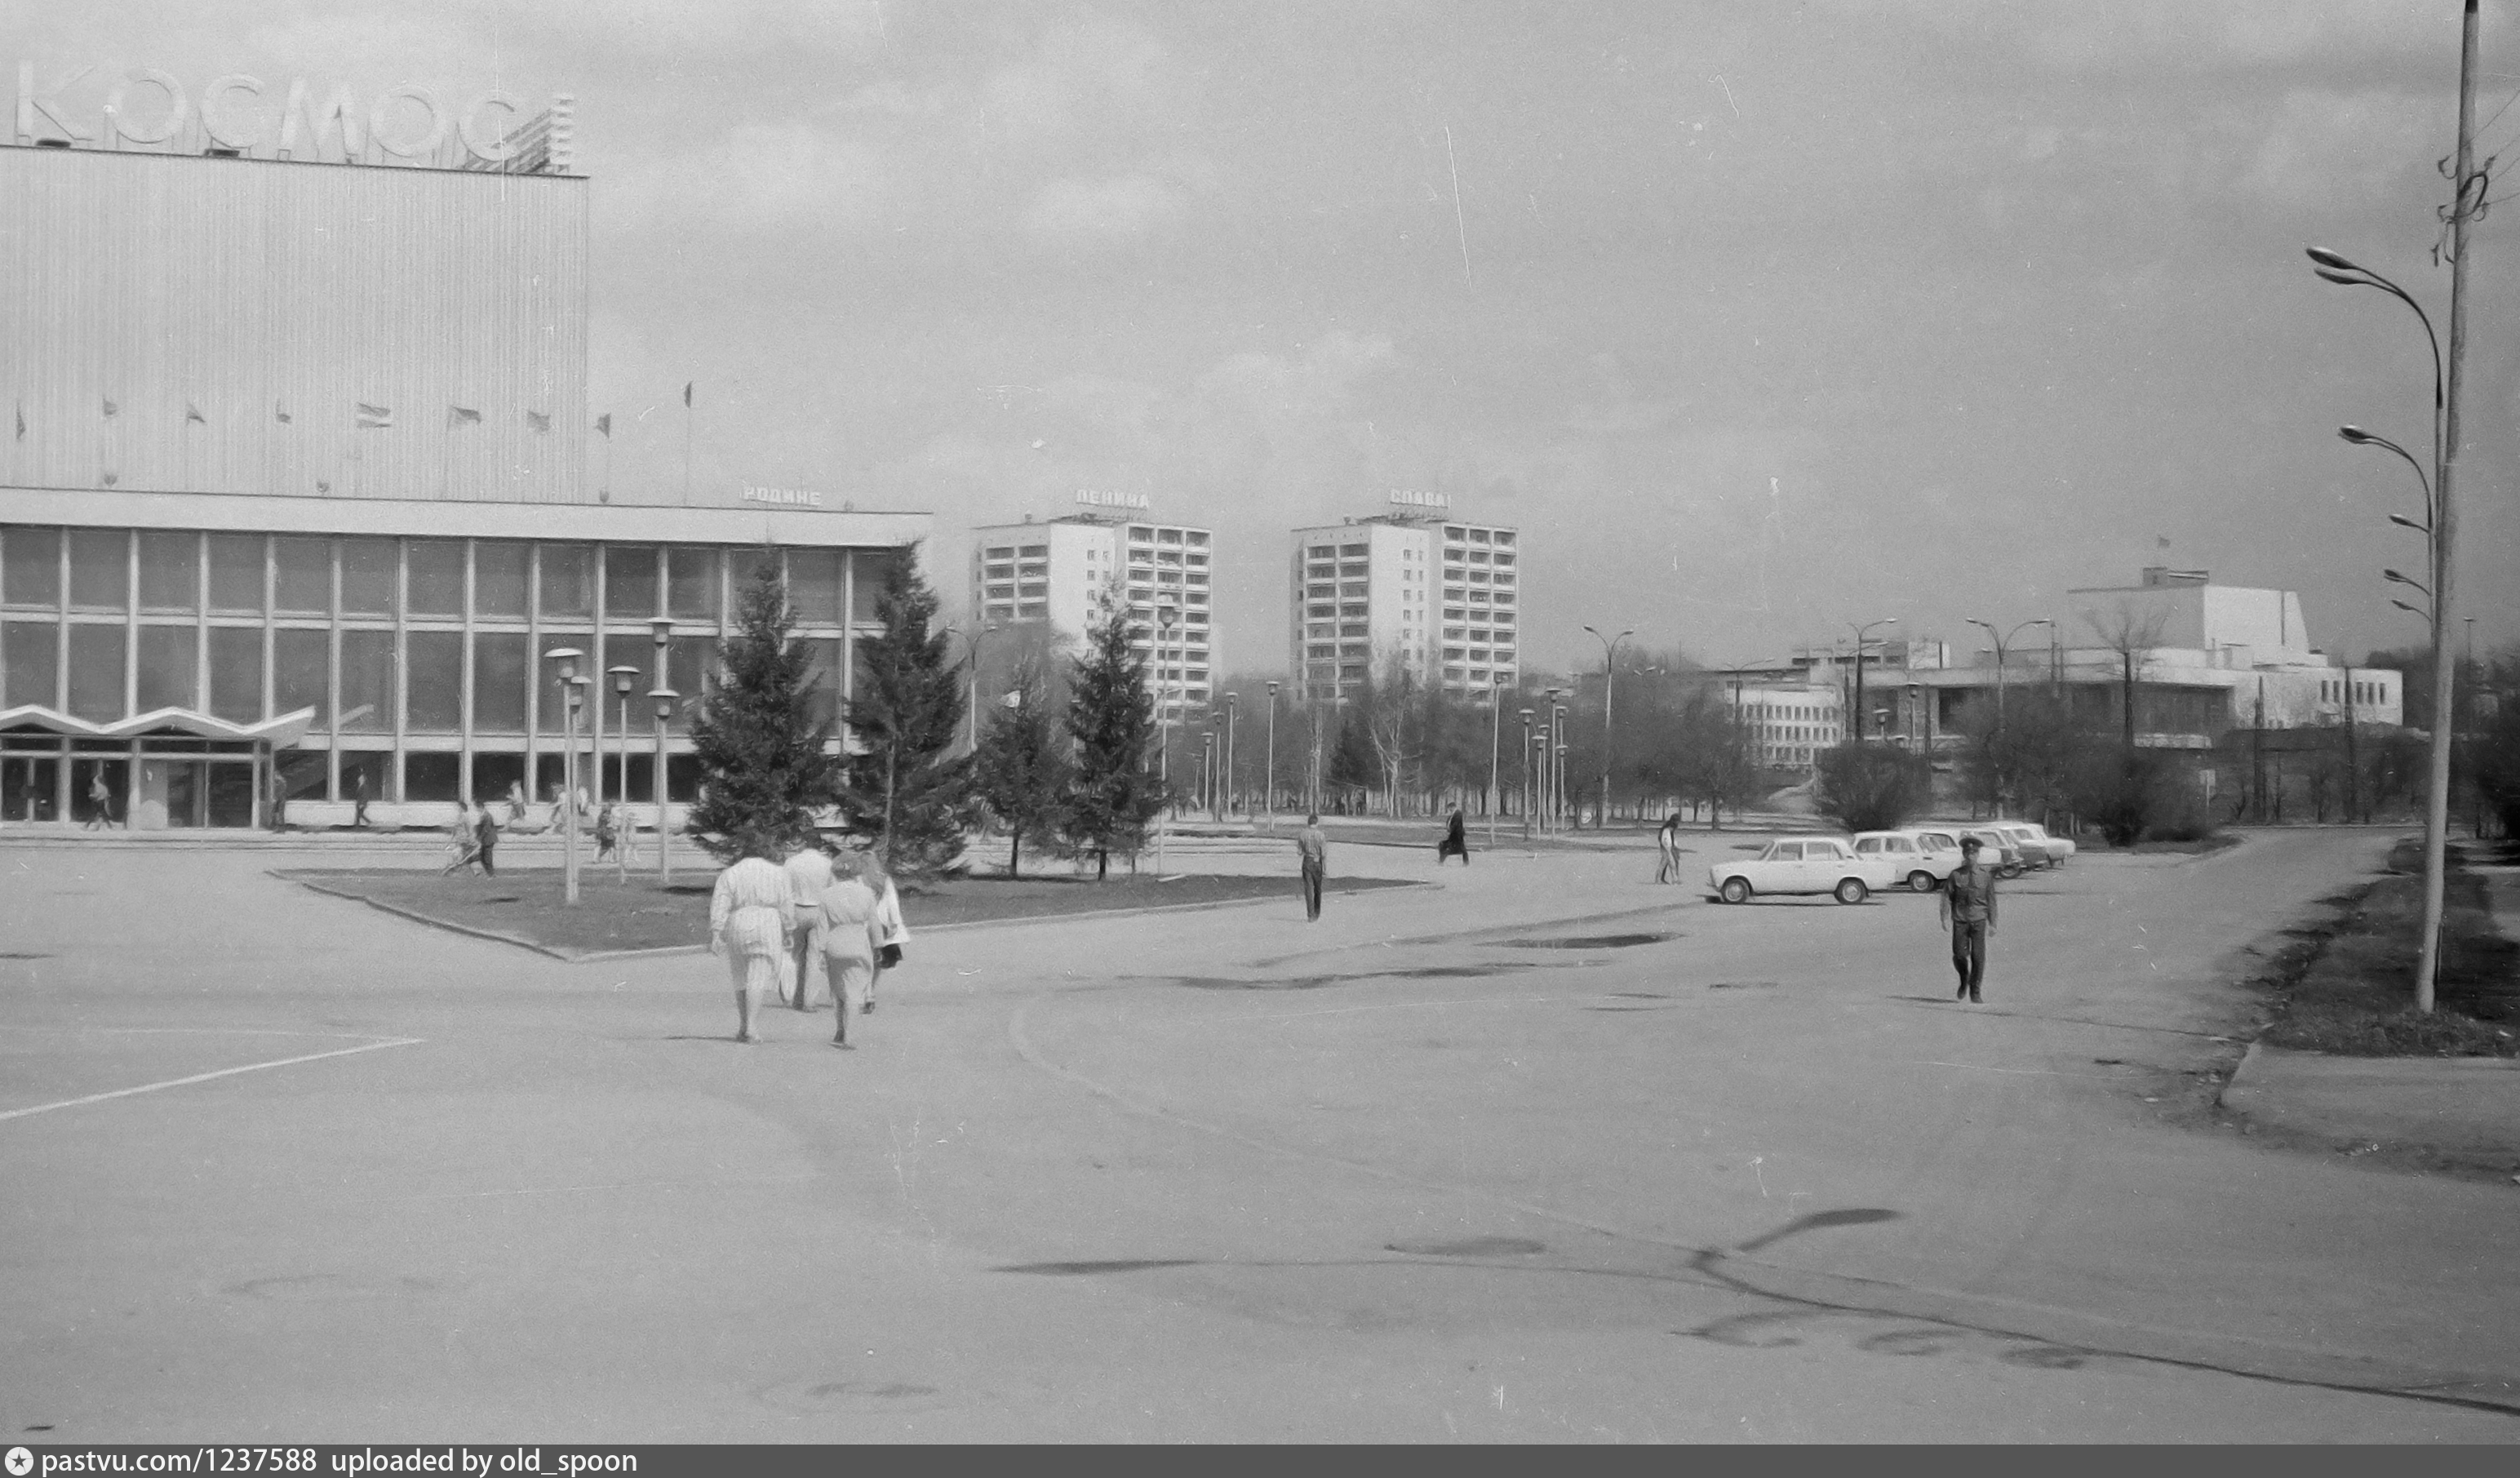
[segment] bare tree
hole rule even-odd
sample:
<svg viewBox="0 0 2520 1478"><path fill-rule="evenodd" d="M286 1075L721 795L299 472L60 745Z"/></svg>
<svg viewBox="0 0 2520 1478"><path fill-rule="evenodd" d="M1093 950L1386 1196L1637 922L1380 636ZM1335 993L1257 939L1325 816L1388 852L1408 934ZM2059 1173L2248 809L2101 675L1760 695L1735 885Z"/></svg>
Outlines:
<svg viewBox="0 0 2520 1478"><path fill-rule="evenodd" d="M2106 648L2119 656L2123 687L2122 723L2124 747L2131 752L2135 747L2138 685L2153 649L2158 647L2170 613L2166 608L2143 606L2123 598L2107 608L2082 610L2081 618Z"/></svg>

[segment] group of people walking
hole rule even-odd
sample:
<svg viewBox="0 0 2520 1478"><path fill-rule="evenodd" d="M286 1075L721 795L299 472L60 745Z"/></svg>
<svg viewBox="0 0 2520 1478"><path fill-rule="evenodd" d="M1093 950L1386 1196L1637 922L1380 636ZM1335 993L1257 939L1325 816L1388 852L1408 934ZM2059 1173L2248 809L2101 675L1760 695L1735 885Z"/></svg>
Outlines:
<svg viewBox="0 0 2520 1478"><path fill-rule="evenodd" d="M709 949L728 963L739 1014L738 1042L756 1041L755 1014L768 997L808 1013L829 1005L835 1008L834 1048L852 1051L851 1020L874 1012L880 971L900 963L910 934L902 920L898 890L873 854L816 841L789 849L777 862L757 851L723 870L712 891Z"/></svg>

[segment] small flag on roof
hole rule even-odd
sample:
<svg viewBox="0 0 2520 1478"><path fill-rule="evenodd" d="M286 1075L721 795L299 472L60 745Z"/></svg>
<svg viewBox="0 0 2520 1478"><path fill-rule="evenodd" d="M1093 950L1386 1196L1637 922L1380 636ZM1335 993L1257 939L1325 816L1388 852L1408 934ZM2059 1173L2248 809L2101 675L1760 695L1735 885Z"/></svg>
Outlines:
<svg viewBox="0 0 2520 1478"><path fill-rule="evenodd" d="M358 428L389 428L392 425L392 414L391 409L361 402L355 404L355 418Z"/></svg>

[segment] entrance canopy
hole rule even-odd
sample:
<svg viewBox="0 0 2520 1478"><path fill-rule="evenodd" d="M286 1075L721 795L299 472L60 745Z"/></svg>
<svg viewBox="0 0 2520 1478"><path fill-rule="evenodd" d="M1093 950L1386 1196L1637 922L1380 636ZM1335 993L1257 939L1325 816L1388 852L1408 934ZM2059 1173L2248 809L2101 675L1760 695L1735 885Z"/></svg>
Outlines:
<svg viewBox="0 0 2520 1478"><path fill-rule="evenodd" d="M134 739L175 733L209 739L267 742L277 748L297 745L315 719L315 709L308 707L256 724L239 724L194 711L174 707L162 708L111 723L94 723L35 704L0 709L0 734L32 732L86 739Z"/></svg>

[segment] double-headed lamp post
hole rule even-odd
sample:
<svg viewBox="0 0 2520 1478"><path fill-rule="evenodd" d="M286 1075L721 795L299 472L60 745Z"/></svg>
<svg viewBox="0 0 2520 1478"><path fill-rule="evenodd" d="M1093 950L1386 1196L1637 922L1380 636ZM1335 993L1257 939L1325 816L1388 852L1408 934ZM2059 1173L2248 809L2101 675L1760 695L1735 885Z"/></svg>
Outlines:
<svg viewBox="0 0 2520 1478"><path fill-rule="evenodd" d="M1162 803L1156 815L1155 852L1157 877L1163 876L1171 799L1168 774L1171 685L1166 664L1171 631L1178 616L1177 608L1169 601L1156 605L1157 629L1154 650L1157 664L1158 778Z"/></svg>
<svg viewBox="0 0 2520 1478"><path fill-rule="evenodd" d="M1997 662L1998 715L2000 724L2003 716L2005 682L2008 647L2012 638L2032 626L2054 626L2052 618L2033 618L2019 623L2009 631L2000 634L1992 624L1976 618L1966 618L1967 623L1987 630L1994 642Z"/></svg>
<svg viewBox="0 0 2520 1478"><path fill-rule="evenodd" d="M1867 635L1873 627L1898 623L1898 617L1887 617L1860 625L1848 623L1855 634L1854 715L1854 741L1860 744L1865 740L1868 726L1865 704L1866 694L1864 672Z"/></svg>
<svg viewBox="0 0 2520 1478"><path fill-rule="evenodd" d="M667 782L667 725L681 696L675 690L661 685L650 691L648 697L653 702L654 745L652 784L659 885L669 884L671 879L669 833L665 820L668 800Z"/></svg>
<svg viewBox="0 0 2520 1478"><path fill-rule="evenodd" d="M1566 747L1564 735L1567 706L1561 699L1568 697L1572 690L1553 688L1547 691L1550 704L1546 784L1550 802L1549 822L1552 832L1561 831L1565 827L1566 791L1563 772Z"/></svg>
<svg viewBox="0 0 2520 1478"><path fill-rule="evenodd" d="M1614 636L1606 636L1588 624L1582 627L1604 645L1604 710L1598 829L1606 831L1609 820L1612 738L1612 704L1615 648L1618 643L1634 635L1634 629L1626 629Z"/></svg>
<svg viewBox="0 0 2520 1478"><path fill-rule="evenodd" d="M1266 684L1269 701L1267 751L1265 803L1269 829L1275 832L1275 794L1274 740L1275 720L1278 706L1277 700L1282 683L1274 680Z"/></svg>

